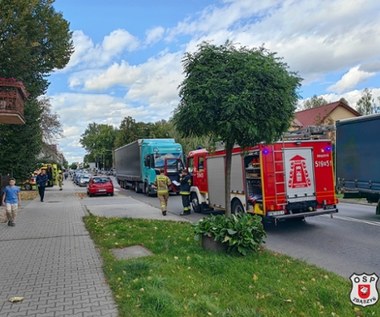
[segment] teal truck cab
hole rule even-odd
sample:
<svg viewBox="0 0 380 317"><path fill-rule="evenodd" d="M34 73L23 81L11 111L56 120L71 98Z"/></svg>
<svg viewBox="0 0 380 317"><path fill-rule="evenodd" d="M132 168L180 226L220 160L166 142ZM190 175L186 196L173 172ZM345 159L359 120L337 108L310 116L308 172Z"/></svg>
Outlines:
<svg viewBox="0 0 380 317"><path fill-rule="evenodd" d="M179 178L180 170L184 168L183 163L183 152L181 144L176 143L174 139L140 139L118 148L114 152L114 164L116 173L116 177L118 182L122 188L132 188L137 192L143 192L148 195L156 194L152 186L158 173L161 168L165 169L165 174L174 182L178 182ZM177 192L177 187L172 185L172 191Z"/></svg>

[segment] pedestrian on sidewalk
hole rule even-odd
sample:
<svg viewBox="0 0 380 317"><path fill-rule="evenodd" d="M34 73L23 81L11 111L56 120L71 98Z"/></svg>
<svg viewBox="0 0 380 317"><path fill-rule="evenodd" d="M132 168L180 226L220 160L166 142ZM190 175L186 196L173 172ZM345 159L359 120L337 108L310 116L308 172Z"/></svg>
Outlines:
<svg viewBox="0 0 380 317"><path fill-rule="evenodd" d="M169 187L171 184L171 180L164 174L164 170L162 167L160 170L160 174L156 176L155 183L154 181L153 187L157 189L157 196L160 202L161 209L163 217L164 216L166 216L167 212L167 204L169 196Z"/></svg>
<svg viewBox="0 0 380 317"><path fill-rule="evenodd" d="M190 215L191 211L190 204L190 193L191 181L191 177L186 169L185 169L181 171L180 182L180 194L182 198L183 212L182 210L181 216Z"/></svg>
<svg viewBox="0 0 380 317"><path fill-rule="evenodd" d="M59 189L60 191L62 190L63 180L63 175L62 171L59 171L58 175L57 179L58 178Z"/></svg>
<svg viewBox="0 0 380 317"><path fill-rule="evenodd" d="M41 169L40 173L37 175L36 180L36 181L38 188L40 199L41 203L42 202L44 201L44 197L46 185L49 179L45 169Z"/></svg>
<svg viewBox="0 0 380 317"><path fill-rule="evenodd" d="M21 204L21 200L20 189L19 187L15 185L16 182L14 178L10 178L9 183L4 189L3 193L2 202L3 206L5 204L7 220L8 220L8 226L15 226L15 220L18 208L19 208Z"/></svg>

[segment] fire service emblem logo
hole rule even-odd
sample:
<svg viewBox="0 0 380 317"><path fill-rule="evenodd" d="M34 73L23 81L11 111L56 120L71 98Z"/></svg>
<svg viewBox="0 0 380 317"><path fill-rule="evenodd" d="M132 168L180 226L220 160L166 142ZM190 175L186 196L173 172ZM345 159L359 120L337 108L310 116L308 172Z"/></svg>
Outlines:
<svg viewBox="0 0 380 317"><path fill-rule="evenodd" d="M352 287L350 295L351 302L355 305L366 307L367 306L374 305L378 301L377 282L379 278L375 273L370 275L365 273L359 275L355 273L349 277L352 283Z"/></svg>

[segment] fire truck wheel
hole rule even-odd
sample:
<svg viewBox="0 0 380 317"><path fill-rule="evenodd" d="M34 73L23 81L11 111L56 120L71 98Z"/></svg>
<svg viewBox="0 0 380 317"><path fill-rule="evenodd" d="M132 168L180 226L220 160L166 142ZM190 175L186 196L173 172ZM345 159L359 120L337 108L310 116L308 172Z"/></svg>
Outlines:
<svg viewBox="0 0 380 317"><path fill-rule="evenodd" d="M232 201L231 210L232 213L235 214L243 213L245 212L243 207L241 203L238 199L236 199Z"/></svg>
<svg viewBox="0 0 380 317"><path fill-rule="evenodd" d="M194 193L192 193L190 199L191 197L191 204L192 208L195 213L201 213L203 211L203 207L199 202L199 200L196 194Z"/></svg>

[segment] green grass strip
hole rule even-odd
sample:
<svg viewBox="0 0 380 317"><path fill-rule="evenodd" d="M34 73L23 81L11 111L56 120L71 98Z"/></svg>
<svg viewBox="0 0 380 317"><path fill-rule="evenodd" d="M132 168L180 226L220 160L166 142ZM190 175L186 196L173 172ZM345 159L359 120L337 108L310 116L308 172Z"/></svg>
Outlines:
<svg viewBox="0 0 380 317"><path fill-rule="evenodd" d="M220 253L213 253L202 249L199 242L194 240L194 233L191 224L166 221L106 218L88 216L84 219L87 228L100 251L104 262L104 271L117 303L121 317L151 317L155 316L170 317L189 317L212 316L224 317L301 316L309 317L316 316L346 317L351 316L380 316L380 304L364 308L355 306L350 302L349 295L351 288L351 282L334 274L297 260L262 249L257 253L245 257ZM126 247L132 245L142 245L154 252L153 256L129 260L115 260L110 249Z"/></svg>

